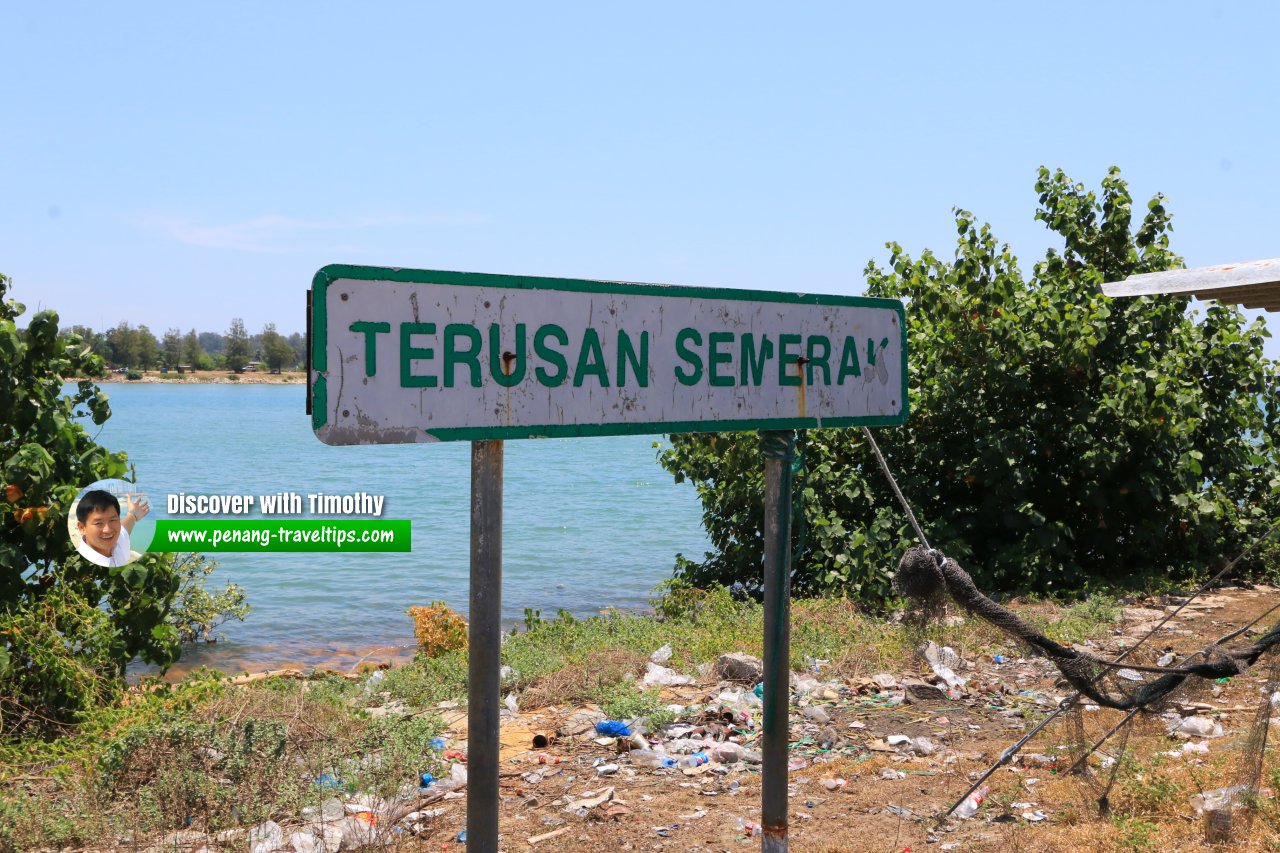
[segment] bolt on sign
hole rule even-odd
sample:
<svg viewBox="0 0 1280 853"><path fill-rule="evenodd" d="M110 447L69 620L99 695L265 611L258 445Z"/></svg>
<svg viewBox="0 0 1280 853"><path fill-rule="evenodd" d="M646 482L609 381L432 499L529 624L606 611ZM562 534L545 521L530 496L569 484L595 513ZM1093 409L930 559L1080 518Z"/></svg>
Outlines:
<svg viewBox="0 0 1280 853"><path fill-rule="evenodd" d="M316 273L311 294L308 400L316 434L326 444L341 445L736 430L898 425L908 417L904 310L899 300L438 271L331 265Z"/></svg>

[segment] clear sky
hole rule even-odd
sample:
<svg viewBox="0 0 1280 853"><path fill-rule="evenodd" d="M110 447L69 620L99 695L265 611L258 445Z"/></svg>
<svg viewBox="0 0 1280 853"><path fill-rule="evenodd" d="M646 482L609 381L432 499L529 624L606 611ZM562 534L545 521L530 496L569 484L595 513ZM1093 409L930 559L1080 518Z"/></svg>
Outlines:
<svg viewBox="0 0 1280 853"><path fill-rule="evenodd" d="M120 322L219 331L241 316L252 332L273 321L286 334L304 327L304 294L317 267L334 262L849 294L864 292L863 268L891 240L950 256L955 236L950 208L964 206L992 225L1029 268L1052 240L1034 216L1036 167L1060 167L1095 189L1111 164L1120 165L1140 203L1161 190L1175 213L1174 247L1191 266L1280 256L1280 61L1275 54L1280 5L1274 2L882 3L651 3L8 3L1 5L0 265L29 309L55 307L65 322L105 328Z"/></svg>

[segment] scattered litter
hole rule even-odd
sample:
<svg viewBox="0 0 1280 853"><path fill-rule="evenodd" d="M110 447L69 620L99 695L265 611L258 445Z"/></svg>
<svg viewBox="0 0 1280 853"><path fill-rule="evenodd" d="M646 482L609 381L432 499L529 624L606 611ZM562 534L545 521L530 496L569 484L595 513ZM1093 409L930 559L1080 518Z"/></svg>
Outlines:
<svg viewBox="0 0 1280 853"><path fill-rule="evenodd" d="M598 734L608 737L629 737L632 733L631 727L627 723L616 720L606 720L599 721L595 724L595 728Z"/></svg>
<svg viewBox="0 0 1280 853"><path fill-rule="evenodd" d="M1254 789L1248 785L1238 785L1211 790L1191 797L1190 801L1193 811L1198 816L1208 812L1228 809L1243 802ZM1269 799L1274 794L1271 790L1265 788L1256 790L1260 798Z"/></svg>
<svg viewBox="0 0 1280 853"><path fill-rule="evenodd" d="M820 725L825 725L831 721L830 715L825 708L819 705L811 705L803 708L801 713L805 718Z"/></svg>
<svg viewBox="0 0 1280 853"><path fill-rule="evenodd" d="M650 660L657 664L664 664L672 658L673 650L670 644L665 644L651 654Z"/></svg>
<svg viewBox="0 0 1280 853"><path fill-rule="evenodd" d="M1179 717L1175 714L1166 718L1169 725L1169 734L1209 738L1217 738L1224 736L1224 731L1220 722L1201 716L1194 716L1183 718Z"/></svg>
<svg viewBox="0 0 1280 853"><path fill-rule="evenodd" d="M1173 757L1183 757L1194 754L1208 754L1210 750L1207 741L1196 742L1188 741L1178 748L1166 752L1163 754Z"/></svg>
<svg viewBox="0 0 1280 853"><path fill-rule="evenodd" d="M946 692L936 686L922 683L907 683L902 685L903 693L903 699L909 704L922 704L930 702L946 701L951 698Z"/></svg>
<svg viewBox="0 0 1280 853"><path fill-rule="evenodd" d="M583 798L569 802L565 807L565 811L575 812L578 810L583 810L588 811L600 805L613 799L615 791L614 787L609 787L596 795L592 795L588 792L584 794Z"/></svg>
<svg viewBox="0 0 1280 853"><path fill-rule="evenodd" d="M1044 767L1052 769L1058 767L1061 761L1060 756L1053 756L1037 753L1032 753L1028 754L1020 754L1020 758L1023 764L1040 767Z"/></svg>
<svg viewBox="0 0 1280 853"><path fill-rule="evenodd" d="M569 827L565 827L535 836L530 837L526 839L527 843L531 845L557 837L569 831Z"/></svg>
<svg viewBox="0 0 1280 853"><path fill-rule="evenodd" d="M969 819L975 815L990 792L990 786L983 785L966 797L952 812L952 816L962 819Z"/></svg>
<svg viewBox="0 0 1280 853"><path fill-rule="evenodd" d="M929 641L926 646L924 652L925 659L936 676L944 682L950 688L955 691L962 691L968 680L957 674L956 670L965 666L962 658L951 647L939 647L933 641Z"/></svg>
<svg viewBox="0 0 1280 853"><path fill-rule="evenodd" d="M675 767L677 762L675 758L650 749L630 750L627 754L633 765L642 767L661 768Z"/></svg>
<svg viewBox="0 0 1280 853"><path fill-rule="evenodd" d="M643 687L666 686L692 684L695 679L690 676L682 675L668 668L649 661L647 665L647 671L640 682Z"/></svg>

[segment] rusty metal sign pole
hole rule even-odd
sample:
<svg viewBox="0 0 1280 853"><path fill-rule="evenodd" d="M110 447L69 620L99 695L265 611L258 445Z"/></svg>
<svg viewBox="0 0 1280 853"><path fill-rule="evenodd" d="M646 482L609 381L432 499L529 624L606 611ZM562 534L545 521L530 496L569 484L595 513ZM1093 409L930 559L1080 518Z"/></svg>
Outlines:
<svg viewBox="0 0 1280 853"><path fill-rule="evenodd" d="M787 849L788 820L789 701L790 599L792 488L792 467L795 451L795 435L793 430L761 431L761 450L765 467L764 546L764 639L762 781L762 853L784 853Z"/></svg>
<svg viewBox="0 0 1280 853"><path fill-rule="evenodd" d="M473 853L497 853L499 836L499 763L502 531L503 467L504 443L500 440L472 441L470 600L468 702L468 741L467 849Z"/></svg>

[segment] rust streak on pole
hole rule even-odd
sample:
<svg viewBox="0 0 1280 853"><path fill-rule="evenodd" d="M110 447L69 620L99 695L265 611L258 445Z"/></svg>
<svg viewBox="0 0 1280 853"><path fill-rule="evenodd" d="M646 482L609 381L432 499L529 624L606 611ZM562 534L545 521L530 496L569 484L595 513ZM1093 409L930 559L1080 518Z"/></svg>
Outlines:
<svg viewBox="0 0 1280 853"><path fill-rule="evenodd" d="M503 463L504 444L501 440L472 441L471 545L469 635L467 848L474 853L497 853L499 830L499 756L501 609Z"/></svg>
<svg viewBox="0 0 1280 853"><path fill-rule="evenodd" d="M795 442L794 431L786 430L761 432L761 449L765 467L764 543L763 579L764 583L764 643L762 777L762 853L786 853L788 832L789 684L791 533L791 487Z"/></svg>

